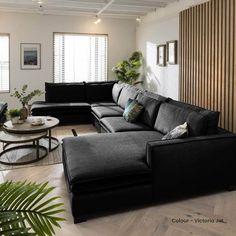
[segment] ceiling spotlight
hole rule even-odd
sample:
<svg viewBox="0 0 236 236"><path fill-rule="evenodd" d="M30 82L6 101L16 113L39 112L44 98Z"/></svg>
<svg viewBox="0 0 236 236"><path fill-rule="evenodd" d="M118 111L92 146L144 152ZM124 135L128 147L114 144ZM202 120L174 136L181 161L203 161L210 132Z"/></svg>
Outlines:
<svg viewBox="0 0 236 236"><path fill-rule="evenodd" d="M136 20L137 22L141 22L141 18L139 17L137 17Z"/></svg>
<svg viewBox="0 0 236 236"><path fill-rule="evenodd" d="M97 24L99 24L101 22L101 18L100 18L96 15L95 19L96 19L94 23Z"/></svg>

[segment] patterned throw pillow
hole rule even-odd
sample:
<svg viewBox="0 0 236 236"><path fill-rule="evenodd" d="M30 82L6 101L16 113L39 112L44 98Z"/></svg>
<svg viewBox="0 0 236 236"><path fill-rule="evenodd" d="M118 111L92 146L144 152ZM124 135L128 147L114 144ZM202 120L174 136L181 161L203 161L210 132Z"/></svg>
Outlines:
<svg viewBox="0 0 236 236"><path fill-rule="evenodd" d="M134 101L134 99L129 98L125 106L125 110L131 103L132 102Z"/></svg>
<svg viewBox="0 0 236 236"><path fill-rule="evenodd" d="M176 127L165 135L165 136L162 137L162 140L173 139L179 138L183 138L188 136L188 126L186 121L185 123Z"/></svg>
<svg viewBox="0 0 236 236"><path fill-rule="evenodd" d="M125 120L132 123L135 122L143 110L143 106L137 102L137 100L130 101L130 98L127 103L126 107L124 111L123 116Z"/></svg>

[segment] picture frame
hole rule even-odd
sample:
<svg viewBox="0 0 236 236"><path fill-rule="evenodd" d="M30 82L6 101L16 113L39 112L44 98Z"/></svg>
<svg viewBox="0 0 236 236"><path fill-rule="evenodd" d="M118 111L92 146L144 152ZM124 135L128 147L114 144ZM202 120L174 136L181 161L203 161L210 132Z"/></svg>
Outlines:
<svg viewBox="0 0 236 236"><path fill-rule="evenodd" d="M24 70L40 70L41 68L41 44L39 43L21 43L21 69Z"/></svg>
<svg viewBox="0 0 236 236"><path fill-rule="evenodd" d="M177 63L177 40L171 40L173 41L168 41L167 44L167 63L170 65L176 65Z"/></svg>
<svg viewBox="0 0 236 236"><path fill-rule="evenodd" d="M158 45L157 48L157 64L160 66L166 66L166 45L164 44L162 45Z"/></svg>

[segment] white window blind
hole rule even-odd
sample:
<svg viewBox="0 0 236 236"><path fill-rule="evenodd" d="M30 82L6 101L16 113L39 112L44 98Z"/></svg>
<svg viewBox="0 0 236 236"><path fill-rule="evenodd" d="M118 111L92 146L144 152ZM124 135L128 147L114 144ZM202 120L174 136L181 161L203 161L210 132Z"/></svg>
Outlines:
<svg viewBox="0 0 236 236"><path fill-rule="evenodd" d="M54 82L63 82L102 81L107 80L107 49L108 39L107 35L90 35L76 34L58 33L54 33Z"/></svg>
<svg viewBox="0 0 236 236"><path fill-rule="evenodd" d="M0 92L9 92L9 35L6 35L0 34Z"/></svg>

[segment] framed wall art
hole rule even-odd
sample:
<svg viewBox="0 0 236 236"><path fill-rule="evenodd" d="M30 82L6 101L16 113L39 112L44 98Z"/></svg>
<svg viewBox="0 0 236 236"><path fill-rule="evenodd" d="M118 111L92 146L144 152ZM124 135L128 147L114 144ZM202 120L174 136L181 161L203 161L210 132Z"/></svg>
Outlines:
<svg viewBox="0 0 236 236"><path fill-rule="evenodd" d="M166 66L166 45L158 45L157 48L157 64L160 66Z"/></svg>
<svg viewBox="0 0 236 236"><path fill-rule="evenodd" d="M167 44L167 63L171 65L173 65L177 64L177 40L172 40L174 41L168 41Z"/></svg>
<svg viewBox="0 0 236 236"><path fill-rule="evenodd" d="M37 70L41 69L41 44L37 43L21 43L21 69L24 70Z"/></svg>

